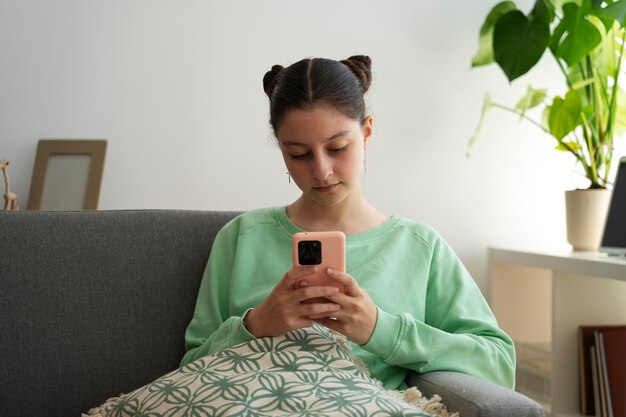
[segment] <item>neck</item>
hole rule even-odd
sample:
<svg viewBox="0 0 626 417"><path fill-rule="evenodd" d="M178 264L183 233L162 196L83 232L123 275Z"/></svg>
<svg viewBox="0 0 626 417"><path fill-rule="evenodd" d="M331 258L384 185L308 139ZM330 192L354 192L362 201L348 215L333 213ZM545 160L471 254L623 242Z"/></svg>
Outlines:
<svg viewBox="0 0 626 417"><path fill-rule="evenodd" d="M307 231L315 231L336 230L344 232L347 235L362 232L370 229L384 222L388 217L376 209L363 198L360 193L352 198L347 199L336 205L330 206L323 206L303 196L287 207L287 214L291 221L299 227Z"/></svg>

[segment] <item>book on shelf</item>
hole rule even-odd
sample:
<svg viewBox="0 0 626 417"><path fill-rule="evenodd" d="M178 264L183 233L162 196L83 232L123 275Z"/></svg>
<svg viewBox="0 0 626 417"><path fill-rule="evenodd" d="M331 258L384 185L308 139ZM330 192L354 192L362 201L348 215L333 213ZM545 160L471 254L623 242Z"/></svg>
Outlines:
<svg viewBox="0 0 626 417"><path fill-rule="evenodd" d="M594 403L591 403L591 400L588 400L588 405L593 406L594 410L593 415L597 416L601 416L600 403L601 405L600 397L600 393L599 386L597 365L596 354L595 346L591 346L590 349L591 375L593 395L592 399Z"/></svg>
<svg viewBox="0 0 626 417"><path fill-rule="evenodd" d="M610 406L610 400L608 388L608 383L605 356L602 340L602 331L594 331L595 349L595 357L592 357L592 361L596 362L597 375L593 380L598 386L593 388L599 390L599 402L596 402L596 417L612 417L612 410Z"/></svg>
<svg viewBox="0 0 626 417"><path fill-rule="evenodd" d="M604 358L606 365L606 378L608 386L607 394L607 398L610 398L610 405L612 413L612 417L626 417L626 329L622 330L614 330L601 332L601 343L604 353Z"/></svg>
<svg viewBox="0 0 626 417"><path fill-rule="evenodd" d="M580 326L578 334L579 352L580 410L582 414L600 417L626 417L626 325L618 325L616 326Z"/></svg>

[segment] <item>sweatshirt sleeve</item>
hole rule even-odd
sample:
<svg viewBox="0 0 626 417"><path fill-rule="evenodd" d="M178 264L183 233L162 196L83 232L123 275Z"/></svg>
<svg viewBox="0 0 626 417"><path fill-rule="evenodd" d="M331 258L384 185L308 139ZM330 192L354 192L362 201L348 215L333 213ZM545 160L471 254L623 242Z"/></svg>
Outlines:
<svg viewBox="0 0 626 417"><path fill-rule="evenodd" d="M247 311L240 316L230 316L229 311L229 283L232 272L237 245L238 235L237 219L226 225L216 236L198 293L194 314L185 334L185 343L186 353L183 357L180 365L183 366L199 358L250 340L254 339L253 335L248 332L243 323L243 319Z"/></svg>
<svg viewBox="0 0 626 417"><path fill-rule="evenodd" d="M379 309L376 327L372 336L363 349L380 357L389 365L407 368L420 373L438 370L458 371L491 381L505 387L512 388L514 384L515 354L513 342L507 334L500 329L488 305L474 281L452 250L441 238L433 243L425 302L424 320L419 320L409 312L394 314Z"/></svg>

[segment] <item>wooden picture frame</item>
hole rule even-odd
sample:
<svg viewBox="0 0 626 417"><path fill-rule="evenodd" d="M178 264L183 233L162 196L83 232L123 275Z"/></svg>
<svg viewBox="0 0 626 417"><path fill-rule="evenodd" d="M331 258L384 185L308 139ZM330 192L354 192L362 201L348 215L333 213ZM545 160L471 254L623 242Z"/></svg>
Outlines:
<svg viewBox="0 0 626 417"><path fill-rule="evenodd" d="M102 139L94 140L73 140L41 139L38 144L27 207L28 210L97 210L102 180L107 141Z"/></svg>

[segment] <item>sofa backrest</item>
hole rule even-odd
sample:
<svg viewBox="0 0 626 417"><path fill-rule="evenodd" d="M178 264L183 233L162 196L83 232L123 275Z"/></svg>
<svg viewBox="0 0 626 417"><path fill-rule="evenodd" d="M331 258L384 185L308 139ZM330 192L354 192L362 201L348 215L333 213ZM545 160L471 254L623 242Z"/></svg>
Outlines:
<svg viewBox="0 0 626 417"><path fill-rule="evenodd" d="M33 416L77 416L113 396L129 392L176 368L184 352L184 332L192 316L199 285L215 235L219 229L238 213L213 211L134 210L128 211L61 212L0 212L0 416L9 417Z"/></svg>

